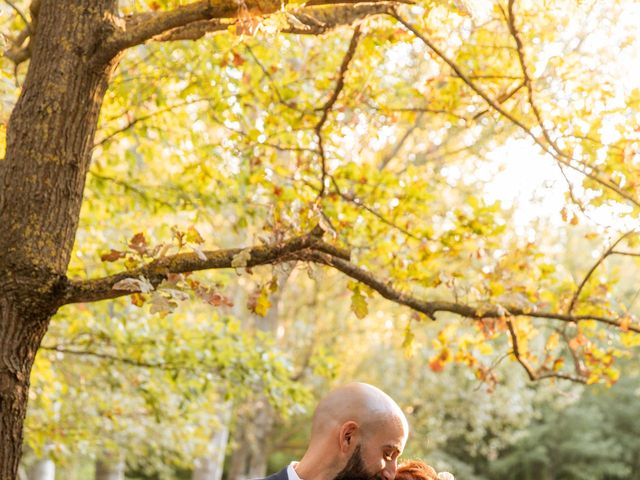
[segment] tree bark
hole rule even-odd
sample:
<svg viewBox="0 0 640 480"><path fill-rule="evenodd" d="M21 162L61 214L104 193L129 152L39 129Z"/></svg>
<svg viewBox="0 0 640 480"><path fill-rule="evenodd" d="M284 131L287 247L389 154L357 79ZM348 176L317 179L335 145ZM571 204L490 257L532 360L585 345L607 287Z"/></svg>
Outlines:
<svg viewBox="0 0 640 480"><path fill-rule="evenodd" d="M95 480L125 480L125 470L126 466L123 454L106 452L96 461Z"/></svg>
<svg viewBox="0 0 640 480"><path fill-rule="evenodd" d="M222 406L219 418L219 425L212 435L207 455L196 459L194 465L192 480L221 480L223 471L225 453L228 441L229 426L231 410L231 406L227 403Z"/></svg>
<svg viewBox="0 0 640 480"><path fill-rule="evenodd" d="M27 405L30 373L36 352L47 329L50 318L57 310L78 223L81 203L99 111L115 60L100 64L95 61L101 42L111 29L108 20L115 11L116 0L70 0L63 3L53 0L42 0L35 31L31 40L31 61L22 91L8 123L6 157L0 164L0 314L0 464L0 480L16 479L23 437L22 431Z"/></svg>
<svg viewBox="0 0 640 480"><path fill-rule="evenodd" d="M238 419L234 437L234 442L237 446L231 457L228 480L245 480L265 477L267 472L267 463L270 452L267 447L270 443L270 437L273 430L275 412L264 398L250 405L246 405L239 409Z"/></svg>
<svg viewBox="0 0 640 480"><path fill-rule="evenodd" d="M238 418L234 435L234 443L236 447L231 456L229 471L227 476L228 480L245 480L266 477L269 452L270 437L273 431L276 414L265 396L261 397L238 407L236 414ZM280 313L280 301L293 266L283 270L278 276L279 290L270 296L272 306L264 318L253 316L247 317L246 313L239 310L235 314L244 320L245 328L252 328L277 335ZM235 305L242 305L242 302L236 301Z"/></svg>

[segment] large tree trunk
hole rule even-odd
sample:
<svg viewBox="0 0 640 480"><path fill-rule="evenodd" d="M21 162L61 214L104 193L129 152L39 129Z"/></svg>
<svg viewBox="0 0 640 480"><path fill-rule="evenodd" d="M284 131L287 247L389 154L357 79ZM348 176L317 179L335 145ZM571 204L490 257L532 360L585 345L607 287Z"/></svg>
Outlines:
<svg viewBox="0 0 640 480"><path fill-rule="evenodd" d="M23 437L22 431L27 405L30 373L35 355L50 319L58 307L58 296L63 286L78 222L83 190L100 107L114 63L98 64L94 59L102 38L108 33L110 13L115 12L116 0L42 0L31 42L31 60L23 88L8 125L6 156L0 167L0 480L13 480L17 474Z"/></svg>

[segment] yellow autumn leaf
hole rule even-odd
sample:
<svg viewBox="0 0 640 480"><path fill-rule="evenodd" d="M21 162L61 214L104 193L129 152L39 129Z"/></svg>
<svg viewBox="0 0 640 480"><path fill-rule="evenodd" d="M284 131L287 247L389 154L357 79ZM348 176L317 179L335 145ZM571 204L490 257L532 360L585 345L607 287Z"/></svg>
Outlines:
<svg viewBox="0 0 640 480"><path fill-rule="evenodd" d="M359 287L356 287L353 291L351 299L351 309L359 319L365 318L368 313L368 306L365 298L362 294Z"/></svg>
<svg viewBox="0 0 640 480"><path fill-rule="evenodd" d="M198 231L194 226L190 226L187 231L186 236L187 241L191 243L200 244L204 243L204 241L202 237Z"/></svg>
<svg viewBox="0 0 640 480"><path fill-rule="evenodd" d="M266 316L271 306L267 289L263 288L257 298L254 309L254 313L262 317Z"/></svg>

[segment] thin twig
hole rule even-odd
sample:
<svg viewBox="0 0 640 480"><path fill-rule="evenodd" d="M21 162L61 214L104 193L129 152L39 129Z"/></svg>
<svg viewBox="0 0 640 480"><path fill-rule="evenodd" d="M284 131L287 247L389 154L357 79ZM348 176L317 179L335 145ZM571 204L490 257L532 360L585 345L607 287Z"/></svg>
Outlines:
<svg viewBox="0 0 640 480"><path fill-rule="evenodd" d="M518 362L525 370L531 381L539 381L539 380L555 378L567 380L577 383L583 384L586 383L586 379L582 376L574 376L558 372L535 373L526 360L522 358L519 348L517 336L511 320L507 320L507 324L512 344L512 352ZM577 371L579 375L581 372Z"/></svg>
<svg viewBox="0 0 640 480"><path fill-rule="evenodd" d="M323 140L322 131L324 125L328 118L329 113L333 107L344 87L345 81L345 76L351 62L355 54L356 50L361 34L360 26L358 24L355 28L346 53L342 61L338 76L338 80L330 97L324 105L318 109L322 114L320 119L315 127L315 131L317 138L322 171L321 186L318 196L318 198L324 197L325 187L325 183L327 175L326 158Z"/></svg>
<svg viewBox="0 0 640 480"><path fill-rule="evenodd" d="M511 338L512 348L512 352L516 359L526 371L531 381L535 381L537 379L537 375L533 371L527 362L522 358L519 350L519 346L517 336L511 320L510 319L506 321L509 332Z"/></svg>
<svg viewBox="0 0 640 480"><path fill-rule="evenodd" d="M397 155L413 132L418 128L421 121L424 116L424 112L419 112L415 119L413 124L403 135L400 139L394 146L392 150L383 158L378 167L378 171L383 171L391 161Z"/></svg>
<svg viewBox="0 0 640 480"><path fill-rule="evenodd" d="M99 180L110 182L121 187L126 191L132 192L140 197L146 202L154 202L167 207L172 210L176 210L179 208L177 205L155 197L150 197L145 190L139 186L137 186L120 179L108 176L102 175L90 170L88 174ZM148 187L149 190L156 190L157 187L152 188Z"/></svg>
<svg viewBox="0 0 640 480"><path fill-rule="evenodd" d="M616 246L626 238L635 233L637 233L635 229L627 232L622 235L614 242L610 246L599 258L593 265L583 279L578 288L573 296L568 309L568 313L571 314L576 306L579 296L587 282L591 276L602 262L610 255L611 255Z"/></svg>
<svg viewBox="0 0 640 480"><path fill-rule="evenodd" d="M505 110L463 72L460 67L447 56L432 42L401 16L396 11L391 15L395 18L436 54L439 57L475 92L494 110L519 128L527 135L546 153L552 156L557 161L589 178L604 187L614 192L637 207L640 207L640 202L628 193L620 189L617 185L610 181L600 178L597 174L593 173L593 168L584 162L571 157L554 146L554 144L547 144L533 133L530 128L512 114Z"/></svg>
<svg viewBox="0 0 640 480"><path fill-rule="evenodd" d="M15 5L13 1L9 0L5 0L5 1L21 18L24 22L27 29L29 33L33 33L31 31L31 24L22 11Z"/></svg>
<svg viewBox="0 0 640 480"><path fill-rule="evenodd" d="M82 350L72 349L60 346L41 345L39 349L77 356L87 356L138 367L166 370L179 370L182 368L175 365L167 363L139 361L134 360L128 357L122 357L108 353L89 350Z"/></svg>
<svg viewBox="0 0 640 480"><path fill-rule="evenodd" d="M277 97L279 102L289 108L298 112L302 112L303 111L291 102L284 100L278 87L274 81L270 73L264 65L263 65L255 54L253 50L249 45L245 44L245 48L249 53L255 62L259 67L268 81L271 87L275 93Z"/></svg>
<svg viewBox="0 0 640 480"><path fill-rule="evenodd" d="M612 255L618 255L636 257L640 257L640 252L633 252L625 251L613 250L609 253Z"/></svg>
<svg viewBox="0 0 640 480"><path fill-rule="evenodd" d="M219 98L207 97L182 102L159 109L142 116L134 118L122 127L112 132L96 142L94 148L101 146L110 141L115 137L131 129L137 124L148 120L155 117L172 111L179 108L204 102L211 102Z"/></svg>

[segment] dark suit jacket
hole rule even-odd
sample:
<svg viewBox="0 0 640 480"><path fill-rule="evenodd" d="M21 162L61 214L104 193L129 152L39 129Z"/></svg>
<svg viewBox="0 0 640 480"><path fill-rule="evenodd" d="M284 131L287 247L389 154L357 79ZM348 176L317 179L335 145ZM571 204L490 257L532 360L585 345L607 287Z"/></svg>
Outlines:
<svg viewBox="0 0 640 480"><path fill-rule="evenodd" d="M284 468L278 472L271 475L265 478L259 480L288 480L287 467Z"/></svg>

